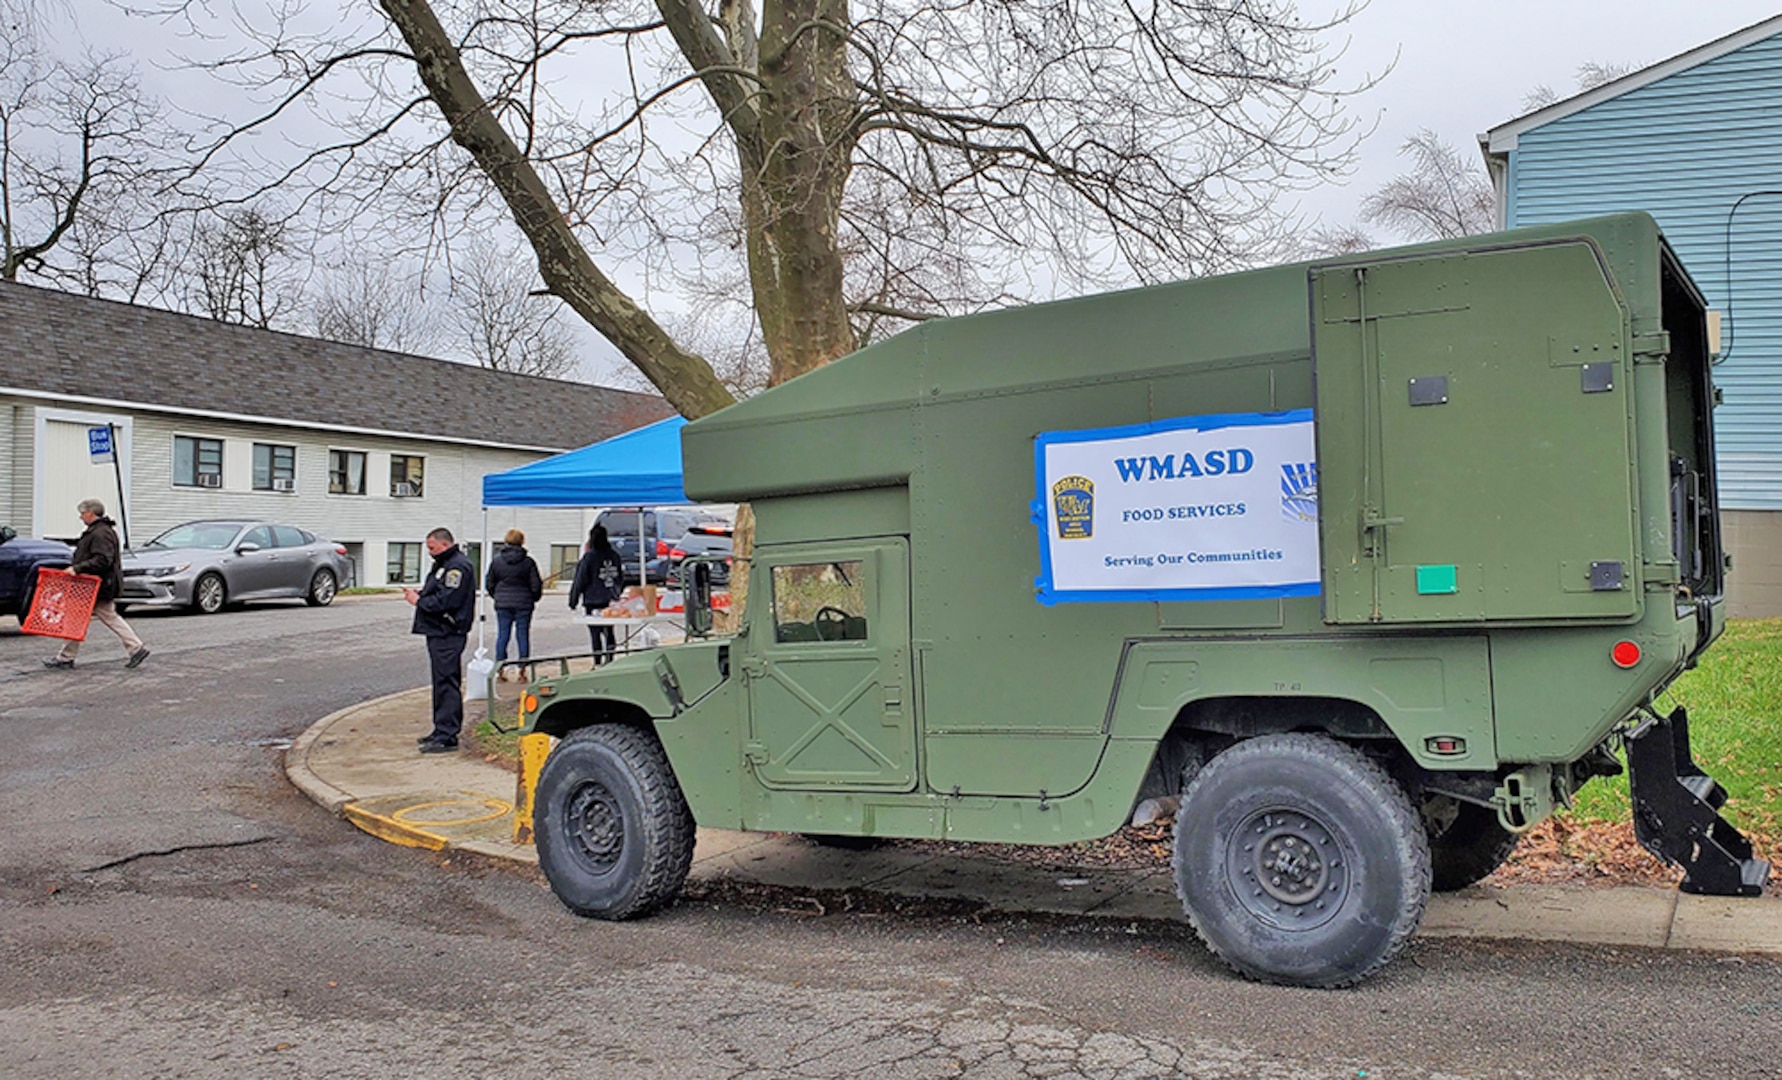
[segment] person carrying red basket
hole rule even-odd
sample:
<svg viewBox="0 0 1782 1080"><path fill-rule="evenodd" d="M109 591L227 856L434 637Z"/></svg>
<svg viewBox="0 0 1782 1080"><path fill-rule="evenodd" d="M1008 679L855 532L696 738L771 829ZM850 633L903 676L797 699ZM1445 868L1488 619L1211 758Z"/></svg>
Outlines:
<svg viewBox="0 0 1782 1080"><path fill-rule="evenodd" d="M78 505L78 512L86 528L76 545L67 574L90 574L101 580L92 617L117 635L128 655L125 667L136 668L150 655L150 651L116 610L115 601L121 590L120 544L113 523L106 515L103 503L95 499L84 499ZM54 669L73 668L82 641L68 639L55 655L44 661L45 666Z"/></svg>

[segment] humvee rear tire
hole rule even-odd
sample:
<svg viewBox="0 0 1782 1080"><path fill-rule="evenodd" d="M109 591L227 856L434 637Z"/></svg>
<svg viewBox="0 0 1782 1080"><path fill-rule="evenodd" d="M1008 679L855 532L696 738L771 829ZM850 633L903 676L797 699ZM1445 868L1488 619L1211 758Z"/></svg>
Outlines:
<svg viewBox="0 0 1782 1080"><path fill-rule="evenodd" d="M1503 829L1494 810L1474 804L1454 801L1454 808L1444 808L1446 812L1434 816L1426 811L1432 867L1432 889L1437 892L1450 892L1469 886L1490 875L1511 855L1519 842L1520 835Z"/></svg>
<svg viewBox="0 0 1782 1080"><path fill-rule="evenodd" d="M542 768L535 795L535 840L540 865L560 901L578 915L615 921L643 916L669 904L679 892L689 872L695 840L695 823L665 753L652 731L604 723L576 731L560 742Z"/></svg>
<svg viewBox="0 0 1782 1080"><path fill-rule="evenodd" d="M1177 817L1172 864L1177 890L1191 924L1210 950L1241 974L1261 981L1313 987L1351 986L1383 967L1403 948L1420 923L1430 892L1430 854L1423 821L1404 790L1377 764L1352 747L1320 735L1284 734L1253 738L1225 750L1202 767L1184 793Z"/></svg>

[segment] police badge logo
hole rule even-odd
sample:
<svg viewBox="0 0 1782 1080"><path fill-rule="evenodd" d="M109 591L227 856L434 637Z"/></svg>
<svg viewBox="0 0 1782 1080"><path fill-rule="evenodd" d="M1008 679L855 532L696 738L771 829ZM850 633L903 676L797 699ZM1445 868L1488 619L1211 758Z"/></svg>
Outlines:
<svg viewBox="0 0 1782 1080"><path fill-rule="evenodd" d="M1286 520L1297 523L1314 523L1318 522L1317 471L1317 462L1282 464L1283 477L1281 482L1283 515Z"/></svg>
<svg viewBox="0 0 1782 1080"><path fill-rule="evenodd" d="M458 569L452 569L447 572L445 579L445 586L448 588L457 588L462 580L462 571Z"/></svg>
<svg viewBox="0 0 1782 1080"><path fill-rule="evenodd" d="M1058 537L1062 540L1091 538L1093 531L1094 484L1090 479L1077 475L1062 477L1053 485L1052 496Z"/></svg>

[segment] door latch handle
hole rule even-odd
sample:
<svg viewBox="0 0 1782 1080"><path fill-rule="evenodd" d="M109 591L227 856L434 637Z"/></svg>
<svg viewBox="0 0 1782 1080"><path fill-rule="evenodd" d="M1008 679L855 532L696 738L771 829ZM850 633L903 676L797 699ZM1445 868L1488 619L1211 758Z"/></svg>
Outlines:
<svg viewBox="0 0 1782 1080"><path fill-rule="evenodd" d="M766 663L759 658L745 657L740 662L739 667L745 676L760 676L766 673Z"/></svg>

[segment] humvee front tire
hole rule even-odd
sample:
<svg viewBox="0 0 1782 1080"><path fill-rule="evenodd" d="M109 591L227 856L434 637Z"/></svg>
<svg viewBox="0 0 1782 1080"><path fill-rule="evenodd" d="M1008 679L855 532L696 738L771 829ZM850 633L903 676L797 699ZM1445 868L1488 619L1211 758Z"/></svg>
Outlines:
<svg viewBox="0 0 1782 1080"><path fill-rule="evenodd" d="M1439 805L1435 811L1426 803L1424 816L1428 833L1432 865L1432 889L1437 892L1455 891L1473 884L1494 872L1514 852L1521 835L1504 830L1494 809L1446 798L1453 806Z"/></svg>
<svg viewBox="0 0 1782 1080"><path fill-rule="evenodd" d="M694 820L661 745L651 731L604 723L573 732L554 749L541 771L535 795L535 841L541 867L560 901L577 915L620 921L646 915L672 902L689 873L695 838Z"/></svg>
<svg viewBox="0 0 1782 1080"><path fill-rule="evenodd" d="M1401 950L1420 923L1430 892L1430 854L1423 821L1402 787L1362 752L1322 735L1286 734L1253 738L1224 751L1203 766L1184 793L1177 817L1172 866L1178 893L1192 926L1211 950L1239 973L1261 981L1315 987L1350 986L1380 969Z"/></svg>

